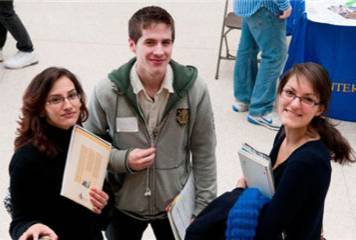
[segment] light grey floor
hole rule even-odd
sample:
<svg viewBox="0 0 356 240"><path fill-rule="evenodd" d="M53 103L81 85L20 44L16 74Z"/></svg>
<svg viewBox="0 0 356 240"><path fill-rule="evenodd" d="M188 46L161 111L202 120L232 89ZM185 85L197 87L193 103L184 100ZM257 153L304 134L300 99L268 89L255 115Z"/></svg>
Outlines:
<svg viewBox="0 0 356 240"><path fill-rule="evenodd" d="M60 1L48 0L16 0L16 9L32 36L41 64L19 70L6 70L0 63L0 157L0 198L2 199L9 182L8 166L13 150L13 142L23 91L34 75L48 66L63 66L77 73L89 96L95 83L105 77L108 72L117 67L133 56L128 50L127 41L127 21L134 11L146 5L159 5L166 8L176 20L176 39L173 59L183 63L197 66L201 75L205 77L209 86L214 109L218 143L217 150L218 172L218 191L222 193L232 188L241 173L237 158L237 150L243 141L252 144L262 151L268 152L275 132L249 124L245 120L246 114L238 114L231 111L233 62L222 62L219 81L214 80L216 62L224 4L224 0L168 0L164 1L94 0L76 1L64 0ZM324 229L328 240L349 240L356 239L356 165L343 167L333 165L333 176L325 207ZM353 147L356 148L356 123L338 121L339 128L350 141ZM1 203L0 208L0 240L10 239L8 233L9 217ZM16 52L14 41L10 37L3 51L6 58ZM238 39L238 34L234 33L231 40L234 50ZM151 231L146 231L144 239L154 239Z"/></svg>

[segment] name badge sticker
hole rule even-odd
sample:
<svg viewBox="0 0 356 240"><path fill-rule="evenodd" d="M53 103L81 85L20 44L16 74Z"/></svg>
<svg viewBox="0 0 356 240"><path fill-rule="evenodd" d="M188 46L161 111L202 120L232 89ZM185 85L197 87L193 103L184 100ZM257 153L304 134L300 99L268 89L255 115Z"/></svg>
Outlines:
<svg viewBox="0 0 356 240"><path fill-rule="evenodd" d="M116 118L116 131L119 132L138 132L138 121L136 117L118 117L120 118Z"/></svg>

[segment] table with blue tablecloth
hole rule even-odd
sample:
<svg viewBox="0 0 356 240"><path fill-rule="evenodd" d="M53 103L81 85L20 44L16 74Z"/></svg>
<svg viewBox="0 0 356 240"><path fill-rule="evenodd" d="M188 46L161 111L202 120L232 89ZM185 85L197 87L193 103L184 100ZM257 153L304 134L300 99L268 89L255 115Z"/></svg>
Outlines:
<svg viewBox="0 0 356 240"><path fill-rule="evenodd" d="M304 14L305 10L305 0L291 0L290 3L292 8L292 12L290 16L288 17L286 27L287 34L288 36L293 35L294 30L299 21L300 17Z"/></svg>
<svg viewBox="0 0 356 240"><path fill-rule="evenodd" d="M356 121L356 31L356 19L354 27L351 22L350 26L344 26L317 22L313 21L308 18L308 14L306 11L299 19L293 31L293 34L289 49L289 54L286 65L285 71L296 63L310 62L315 62L320 64L326 68L332 81L332 96L328 112L328 116L337 119L349 121Z"/></svg>

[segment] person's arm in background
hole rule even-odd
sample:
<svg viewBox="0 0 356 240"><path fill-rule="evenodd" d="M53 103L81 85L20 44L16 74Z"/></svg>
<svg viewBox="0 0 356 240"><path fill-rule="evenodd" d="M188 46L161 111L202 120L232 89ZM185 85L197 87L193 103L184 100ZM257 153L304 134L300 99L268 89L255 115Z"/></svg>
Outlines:
<svg viewBox="0 0 356 240"><path fill-rule="evenodd" d="M190 150L191 150L192 156L193 171L195 179L195 188L196 194L194 216L197 216L203 208L204 208L216 197L217 191L216 160L215 153L216 141L214 121L211 103L207 87L202 81L200 81L197 92L193 93L201 96L197 105L194 121L191 122L192 126Z"/></svg>
<svg viewBox="0 0 356 240"><path fill-rule="evenodd" d="M292 12L292 8L290 4L290 1L288 0L277 0L277 4L278 8L282 13L279 17L281 19L286 19L290 16Z"/></svg>

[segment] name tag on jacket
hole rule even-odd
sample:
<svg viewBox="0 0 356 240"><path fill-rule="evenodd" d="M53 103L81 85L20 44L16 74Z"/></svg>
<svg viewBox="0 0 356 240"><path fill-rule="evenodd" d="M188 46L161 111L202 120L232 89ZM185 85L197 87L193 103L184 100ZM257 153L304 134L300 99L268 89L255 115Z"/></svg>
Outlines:
<svg viewBox="0 0 356 240"><path fill-rule="evenodd" d="M138 121L136 117L119 117L117 118L116 119L116 131L119 132L138 132Z"/></svg>

